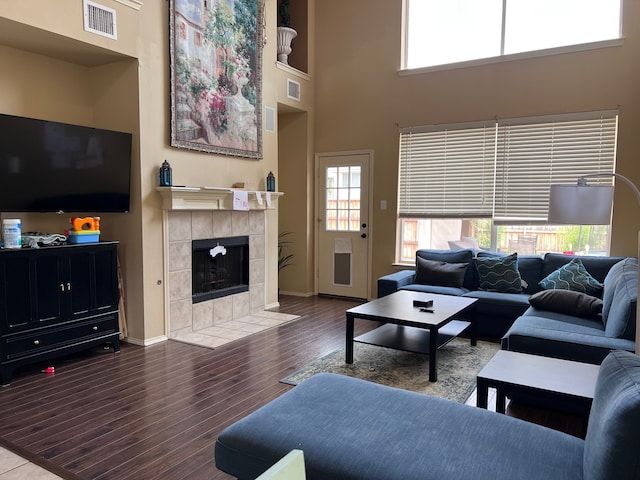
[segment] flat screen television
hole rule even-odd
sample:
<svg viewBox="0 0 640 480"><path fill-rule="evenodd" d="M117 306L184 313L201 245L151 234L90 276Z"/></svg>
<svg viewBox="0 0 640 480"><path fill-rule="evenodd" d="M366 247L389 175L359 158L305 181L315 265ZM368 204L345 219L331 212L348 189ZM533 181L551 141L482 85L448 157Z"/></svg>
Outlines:
<svg viewBox="0 0 640 480"><path fill-rule="evenodd" d="M0 212L68 212L93 213L128 212L130 204L131 152L132 135L128 133L15 116L0 113Z"/></svg>

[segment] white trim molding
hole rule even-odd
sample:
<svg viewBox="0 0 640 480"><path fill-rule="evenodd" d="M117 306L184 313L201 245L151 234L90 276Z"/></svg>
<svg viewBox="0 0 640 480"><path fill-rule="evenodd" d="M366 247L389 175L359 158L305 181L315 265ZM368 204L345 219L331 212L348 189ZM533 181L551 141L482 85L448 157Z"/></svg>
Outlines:
<svg viewBox="0 0 640 480"><path fill-rule="evenodd" d="M141 0L115 0L116 2L139 11L143 5L143 1Z"/></svg>

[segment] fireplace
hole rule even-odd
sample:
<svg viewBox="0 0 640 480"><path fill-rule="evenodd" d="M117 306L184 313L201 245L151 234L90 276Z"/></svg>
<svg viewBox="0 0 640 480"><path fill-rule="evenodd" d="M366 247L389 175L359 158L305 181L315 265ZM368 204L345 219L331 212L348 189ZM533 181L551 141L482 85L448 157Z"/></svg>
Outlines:
<svg viewBox="0 0 640 480"><path fill-rule="evenodd" d="M192 303L196 303L248 291L249 287L249 236L236 236L232 237L197 240L192 240Z"/></svg>

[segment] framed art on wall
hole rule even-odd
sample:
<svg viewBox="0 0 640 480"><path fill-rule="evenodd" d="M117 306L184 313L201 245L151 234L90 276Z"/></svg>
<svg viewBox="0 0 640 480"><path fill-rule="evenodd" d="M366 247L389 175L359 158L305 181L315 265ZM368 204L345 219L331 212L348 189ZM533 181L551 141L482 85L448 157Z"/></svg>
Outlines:
<svg viewBox="0 0 640 480"><path fill-rule="evenodd" d="M171 120L171 146L207 152L258 159L262 157L261 110L262 78L262 30L264 10L263 2L259 0L170 0Z"/></svg>

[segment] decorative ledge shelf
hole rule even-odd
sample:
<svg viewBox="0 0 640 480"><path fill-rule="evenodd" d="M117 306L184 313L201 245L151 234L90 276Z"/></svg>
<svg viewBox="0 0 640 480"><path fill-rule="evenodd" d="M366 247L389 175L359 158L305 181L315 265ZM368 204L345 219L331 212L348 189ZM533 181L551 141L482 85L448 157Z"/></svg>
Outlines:
<svg viewBox="0 0 640 480"><path fill-rule="evenodd" d="M242 192L247 194L248 206L248 210L263 210L276 208L278 198L285 194L281 192L249 191L239 189L210 187L184 187L173 186L169 187L156 187L162 198L162 210L246 210L247 208L235 208L234 196L236 192Z"/></svg>

